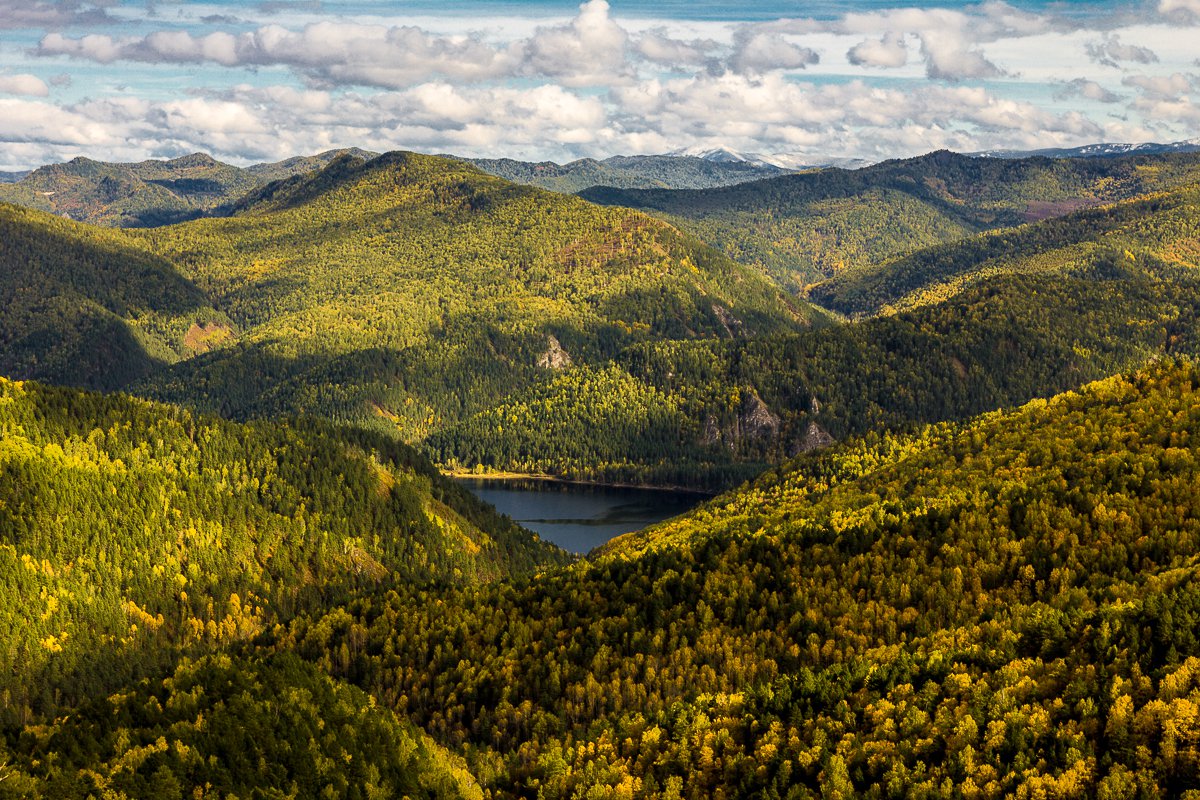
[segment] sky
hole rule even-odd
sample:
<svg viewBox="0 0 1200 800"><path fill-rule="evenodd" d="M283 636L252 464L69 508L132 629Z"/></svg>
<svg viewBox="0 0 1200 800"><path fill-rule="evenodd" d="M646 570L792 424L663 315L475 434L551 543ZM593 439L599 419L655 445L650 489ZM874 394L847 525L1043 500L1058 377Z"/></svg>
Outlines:
<svg viewBox="0 0 1200 800"><path fill-rule="evenodd" d="M17 170L80 156L117 161L169 158L200 151L240 165L345 147L562 161L579 158L721 147L808 163L912 156L943 148L964 152L1075 146L1099 142L1179 141L1200 137L1200 0L926 2L915 6L886 0L730 2L667 0L269 0L259 2L140 0L0 0L0 170Z"/></svg>

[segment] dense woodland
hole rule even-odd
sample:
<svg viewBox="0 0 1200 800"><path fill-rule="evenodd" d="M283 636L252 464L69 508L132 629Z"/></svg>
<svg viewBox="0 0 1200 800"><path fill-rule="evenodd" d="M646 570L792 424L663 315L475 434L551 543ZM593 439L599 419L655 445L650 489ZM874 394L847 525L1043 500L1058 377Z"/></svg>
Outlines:
<svg viewBox="0 0 1200 800"><path fill-rule="evenodd" d="M241 420L302 413L363 427L410 442L450 469L550 473L568 477L724 488L816 443L884 427L957 418L1070 388L1160 355L1194 352L1188 330L1195 283L1197 190L1188 186L936 245L890 261L845 270L811 290L809 297L840 313L890 316L856 325L832 325L832 316L772 285L770 276L736 264L687 235L644 216L496 180L459 161L397 153L371 161L347 152L320 169L295 176L252 192L229 209L232 216L131 233L105 232L11 209L13 282L34 295L11 306L9 330L23 334L1 354L11 375L121 389ZM1182 182L1196 157L1179 155L1083 162L999 161L935 154L850 173L831 169L702 194L718 208L726 192L772 197L795 182L813 199L839 192L863 214L880 207L860 192L900 191L973 216L971 226L1010 221L1031 204L1114 197ZM187 299L167 305L161 292L141 297L123 275L153 274ZM78 302L52 281L58 252L71 252L70 288Z"/></svg>
<svg viewBox="0 0 1200 800"><path fill-rule="evenodd" d="M405 580L458 582L494 578L565 560L566 556L482 506L469 493L442 478L418 454L388 438L337 430L312 420L244 426L138 400L0 380L0 570L6 575L0 609L0 713L5 720L26 721L79 698L108 690L130 675L170 657L176 647L209 646L244 637L294 613L391 574Z"/></svg>
<svg viewBox="0 0 1200 800"><path fill-rule="evenodd" d="M217 216L143 231L98 230L32 210L0 205L0 374L151 396L158 401L0 378L0 797L67 798L848 798L853 797L1190 798L1200 793L1200 396L1196 157L996 162L938 154L852 173L828 171L694 194L718 252L695 237L700 228L506 182L461 161L405 154L348 154L276 164L284 180L257 185ZM580 561L537 539L441 476L428 457L447 467L724 488L752 479L675 521L620 538ZM856 264L787 271L731 246L722 225L770 238L766 218L819 230L832 206L859 239ZM789 292L800 276L830 278L807 293L825 309Z"/></svg>
<svg viewBox="0 0 1200 800"><path fill-rule="evenodd" d="M1200 154L1182 153L1137 156L1115 159L977 158L941 151L917 158L887 162L857 170L830 169L703 191L617 191L599 186L581 195L602 204L629 206L657 213L740 261L763 270L788 288L801 289L842 272L872 267L934 245L956 241L980 232L1005 228L1090 207L1181 187L1200 180Z"/></svg>

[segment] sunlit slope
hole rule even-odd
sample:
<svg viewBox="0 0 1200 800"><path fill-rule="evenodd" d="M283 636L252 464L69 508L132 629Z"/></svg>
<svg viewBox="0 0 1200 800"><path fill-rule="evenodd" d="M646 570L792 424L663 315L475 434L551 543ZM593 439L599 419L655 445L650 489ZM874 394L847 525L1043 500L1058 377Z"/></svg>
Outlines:
<svg viewBox="0 0 1200 800"><path fill-rule="evenodd" d="M321 172L278 183L246 198L234 216L139 233L146 245L179 265L244 332L238 346L193 360L141 385L142 392L243 417L299 410L386 429L417 442L511 395L532 391L572 369L603 369L622 349L640 342L706 339L744 339L761 334L803 330L828 322L823 314L775 289L766 279L661 222L628 210L599 208L581 200L503 181L458 161L397 152L369 162L345 156ZM587 457L578 450L561 455L560 461Z"/></svg>
<svg viewBox="0 0 1200 800"><path fill-rule="evenodd" d="M0 375L41 379L96 388L114 388L143 377L163 365L223 343L233 332L227 316L214 310L209 298L169 262L148 252L121 234L63 220L42 212L0 204Z"/></svg>
<svg viewBox="0 0 1200 800"><path fill-rule="evenodd" d="M565 555L490 511L462 489L442 479L423 459L404 446L376 437L340 432L311 420L303 424L261 423L248 427L124 397L0 380L0 569L6 576L0 606L3 713L11 719L96 691L170 657L174 647L209 648L245 639L296 611L384 580L460 582L495 578L562 561Z"/></svg>
<svg viewBox="0 0 1200 800"><path fill-rule="evenodd" d="M437 596L419 593L354 603L320 621L299 620L278 642L411 714L436 738L468 753L496 796L572 797L625 791L686 796L843 797L953 796L973 786L982 794L1094 796L1141 786L1148 794L1177 795L1200 778L1198 711L1200 522L1195 494L1200 475L1200 374L1190 365L1162 365L1007 412L903 436L872 436L796 460L676 521L617 540L595 560L531 583L486 587ZM349 669L337 664L338 648L352 634L364 649ZM368 630L343 622L344 635L325 638L331 624L346 613ZM456 645L428 662L429 643L454 639Z"/></svg>
<svg viewBox="0 0 1200 800"><path fill-rule="evenodd" d="M846 314L861 315L888 312L942 300L971 285L992 276L1019 273L1043 273L1114 278L1131 271L1150 271L1165 277L1192 276L1200 262L1200 188L1192 186L975 237L959 242L923 250L904 258L846 272L812 289L812 299Z"/></svg>
<svg viewBox="0 0 1200 800"><path fill-rule="evenodd" d="M941 151L917 158L887 162L854 171L831 169L715 189L687 191L589 189L581 194L594 202L639 208L662 215L741 262L759 268L789 288L797 289L846 271L870 267L934 245L959 240L974 233L1017 225L1185 185L1200 178L1200 156L1189 154L1138 156L1110 159L978 158Z"/></svg>

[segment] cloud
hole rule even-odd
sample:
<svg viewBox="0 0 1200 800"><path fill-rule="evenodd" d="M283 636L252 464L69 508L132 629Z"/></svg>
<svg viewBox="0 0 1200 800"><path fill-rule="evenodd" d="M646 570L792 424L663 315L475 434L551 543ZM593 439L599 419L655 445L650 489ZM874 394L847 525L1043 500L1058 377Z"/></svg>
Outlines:
<svg viewBox="0 0 1200 800"><path fill-rule="evenodd" d="M1174 20L1186 23L1194 22L1200 19L1200 0L1159 0L1158 9L1160 14Z"/></svg>
<svg viewBox="0 0 1200 800"><path fill-rule="evenodd" d="M1082 78L1077 78L1065 83L1054 95L1056 99L1063 100L1073 97L1081 97L1103 103L1109 104L1118 102L1123 98L1119 95L1106 89L1097 82Z"/></svg>
<svg viewBox="0 0 1200 800"><path fill-rule="evenodd" d="M979 50L972 48L959 31L926 31L919 34L921 39L921 51L926 60L926 71L929 78L956 81L966 79L980 79L997 77L1004 74L1002 70L986 58Z"/></svg>
<svg viewBox="0 0 1200 800"><path fill-rule="evenodd" d="M1088 43L1085 48L1088 55L1094 62L1111 67L1119 67L1121 62L1133 62L1143 64L1155 63L1159 61L1157 54L1148 48L1134 45L1128 45L1121 43L1119 34L1106 34L1101 41Z"/></svg>
<svg viewBox="0 0 1200 800"><path fill-rule="evenodd" d="M759 74L776 70L792 70L801 69L819 63L819 55L813 50L794 43L785 38L782 34L769 32L755 32L752 28L740 32L735 38L734 51L730 59L729 64L733 71L742 74Z"/></svg>
<svg viewBox="0 0 1200 800"><path fill-rule="evenodd" d="M529 74L560 78L566 86L596 85L629 78L626 51L629 37L625 30L609 17L609 4L604 0L589 0L580 6L579 14L569 25L538 28L523 46L523 71Z"/></svg>
<svg viewBox="0 0 1200 800"><path fill-rule="evenodd" d="M907 63L908 53L904 35L895 33L887 33L880 39L869 39L859 43L849 50L847 54L847 59L852 65L885 68L895 68L903 66Z"/></svg>
<svg viewBox="0 0 1200 800"><path fill-rule="evenodd" d="M72 26L105 25L115 21L103 9L91 4L85 4L73 2L42 2L38 0L0 0L0 29L51 29Z"/></svg>
<svg viewBox="0 0 1200 800"><path fill-rule="evenodd" d="M642 57L649 61L670 66L694 66L711 64L715 53L722 47L718 42L711 40L683 40L671 37L665 29L660 28L643 33L637 37L635 45L636 52Z"/></svg>
<svg viewBox="0 0 1200 800"><path fill-rule="evenodd" d="M45 35L35 53L44 57L62 56L108 64L118 61L176 64L213 63L228 67L292 66L317 85L363 85L397 89L437 77L461 81L483 81L516 76L550 77L572 87L606 84L631 77L626 55L628 34L609 17L606 0L588 0L568 25L539 27L529 38L504 46L493 46L474 36L433 34L414 26L387 26L338 21L315 22L298 31L271 24L246 33L215 32L198 36L186 31L158 31L139 38L117 38L96 33L73 39L56 32Z"/></svg>
<svg viewBox="0 0 1200 800"><path fill-rule="evenodd" d="M10 75L0 74L0 93L14 95L37 96L46 97L49 93L49 89L46 83L35 76L27 74L20 74Z"/></svg>
<svg viewBox="0 0 1200 800"><path fill-rule="evenodd" d="M1164 76L1138 75L1126 76L1121 84L1139 89L1144 95L1159 98L1177 98L1192 91L1196 83L1196 78L1178 72Z"/></svg>

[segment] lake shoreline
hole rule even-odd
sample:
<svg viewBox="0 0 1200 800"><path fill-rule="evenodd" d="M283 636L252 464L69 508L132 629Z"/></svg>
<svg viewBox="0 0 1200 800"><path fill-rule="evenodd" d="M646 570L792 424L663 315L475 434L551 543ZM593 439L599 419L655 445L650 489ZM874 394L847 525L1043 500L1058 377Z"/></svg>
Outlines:
<svg viewBox="0 0 1200 800"><path fill-rule="evenodd" d="M565 478L545 473L524 473L497 471L482 473L475 473L463 470L451 470L439 469L443 476L454 480L507 481L529 480L578 486L619 489L632 489L694 494L711 498L722 493L681 485L667 485L621 482L591 481Z"/></svg>

